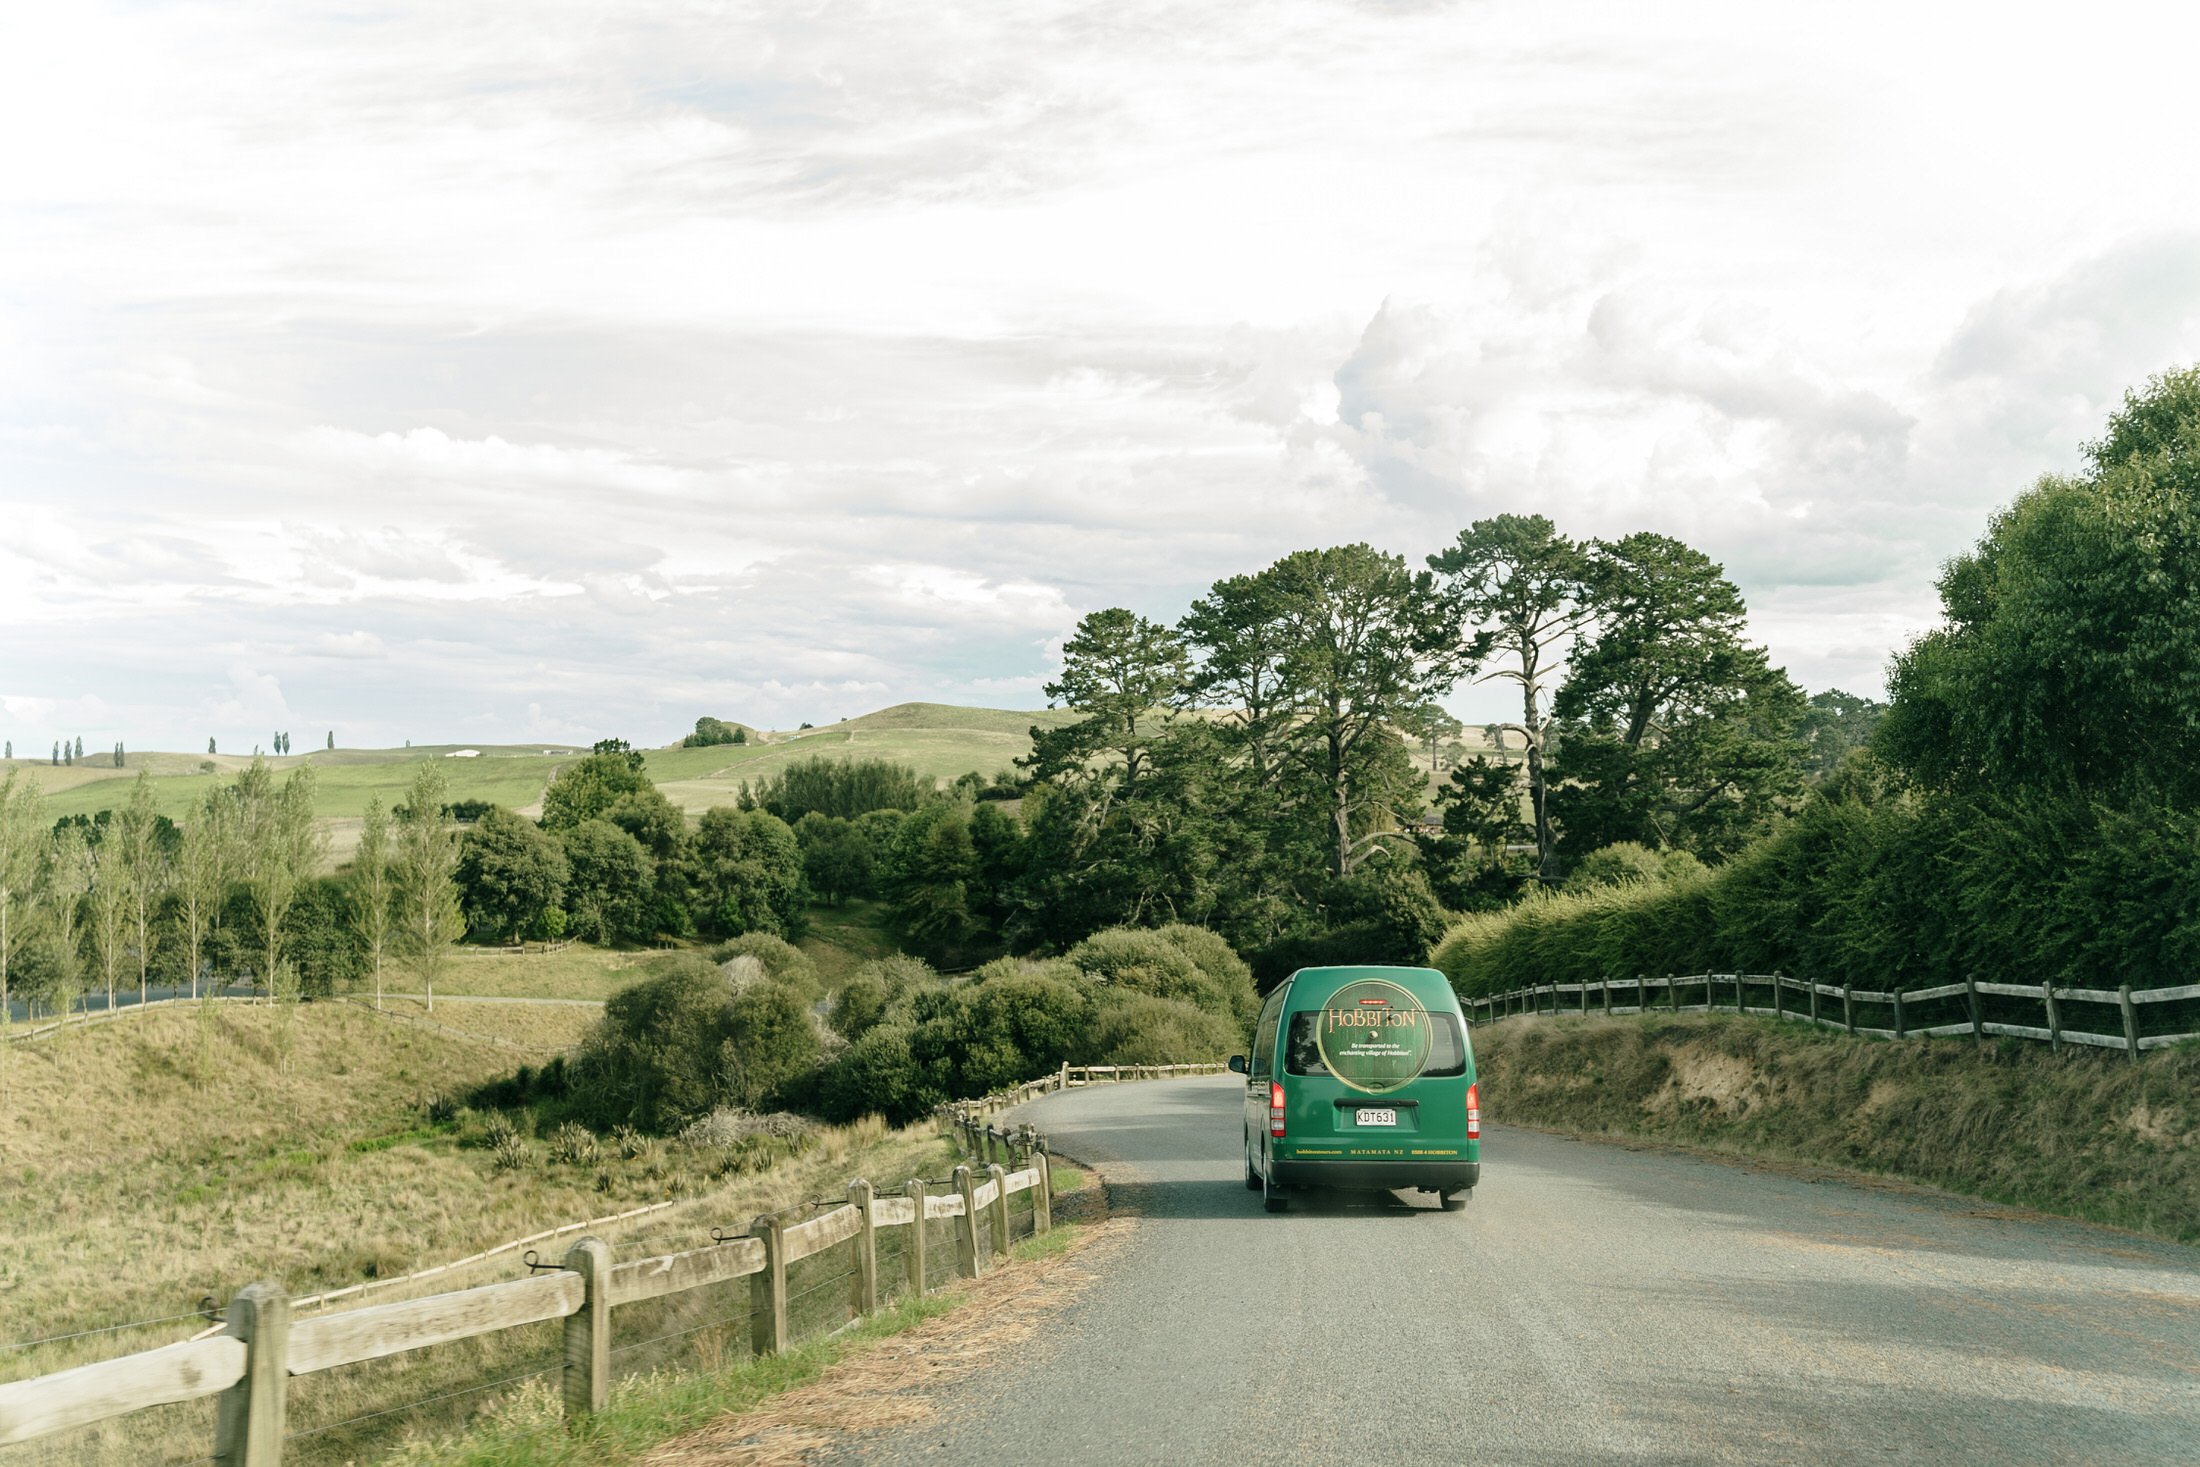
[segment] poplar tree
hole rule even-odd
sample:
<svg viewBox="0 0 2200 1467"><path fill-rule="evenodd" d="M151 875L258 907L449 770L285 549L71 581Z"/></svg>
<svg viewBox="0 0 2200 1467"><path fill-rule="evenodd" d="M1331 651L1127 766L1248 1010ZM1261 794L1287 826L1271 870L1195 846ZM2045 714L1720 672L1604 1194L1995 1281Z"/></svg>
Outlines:
<svg viewBox="0 0 2200 1467"><path fill-rule="evenodd" d="M137 943L141 1004L145 1001L157 927L154 920L161 899L171 884L173 873L161 830L148 773L140 770L125 805L105 840L117 847L125 867L131 895L131 910Z"/></svg>
<svg viewBox="0 0 2200 1467"><path fill-rule="evenodd" d="M262 977L271 1003L294 995L284 964L284 923L304 882L312 875L325 850L326 838L313 819L312 802L314 777L310 765L296 770L278 786L265 765L257 761L238 778L241 852L244 880L261 927Z"/></svg>
<svg viewBox="0 0 2200 1467"><path fill-rule="evenodd" d="M74 747L74 757L81 760L84 756L84 751L83 742L81 736L77 736Z"/></svg>
<svg viewBox="0 0 2200 1467"><path fill-rule="evenodd" d="M459 848L443 816L448 783L434 762L421 763L403 807L397 812L394 871L398 916L399 950L412 959L421 980L428 1010L432 1011L434 986L451 947L464 930L455 880Z"/></svg>
<svg viewBox="0 0 2200 1467"><path fill-rule="evenodd" d="M355 931L373 966L376 1009L383 1007L383 961L391 940L394 918L392 908L394 894L390 821L377 795L368 802L360 842L351 866Z"/></svg>
<svg viewBox="0 0 2200 1467"><path fill-rule="evenodd" d="M194 999L199 997L199 980L205 943L215 924L232 868L235 803L229 790L217 787L208 791L194 815L184 827L175 869L180 934L184 943Z"/></svg>
<svg viewBox="0 0 2200 1467"><path fill-rule="evenodd" d="M95 853L90 907L92 944L104 981L108 1012L114 1011L117 980L128 936L131 899L126 865L114 840L102 838Z"/></svg>
<svg viewBox="0 0 2200 1467"><path fill-rule="evenodd" d="M82 825L71 821L55 830L49 842L44 894L54 931L58 936L63 973L56 1006L64 1016L76 992L80 959L80 932L81 904L92 878L92 860Z"/></svg>
<svg viewBox="0 0 2200 1467"><path fill-rule="evenodd" d="M8 1023L10 965L30 937L40 861L48 838L39 788L30 778L11 768L0 779L0 1027Z"/></svg>

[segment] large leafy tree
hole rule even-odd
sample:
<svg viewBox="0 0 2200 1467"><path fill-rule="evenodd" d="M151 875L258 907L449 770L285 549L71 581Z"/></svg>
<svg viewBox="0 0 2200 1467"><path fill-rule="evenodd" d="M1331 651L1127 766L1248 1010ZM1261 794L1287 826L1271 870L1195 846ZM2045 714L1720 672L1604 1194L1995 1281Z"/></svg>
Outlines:
<svg viewBox="0 0 2200 1467"><path fill-rule="evenodd" d="M2063 791L2103 798L2153 794L2186 806L2200 800L2200 366L2162 375L2128 397L2100 442L2089 446L2089 473L2077 478L2045 478L1997 516L1973 553L1950 562L1938 583L1946 622L1897 656L1890 681L1891 706L1875 742L1884 753L1929 786L1960 792Z"/></svg>
<svg viewBox="0 0 2200 1467"><path fill-rule="evenodd" d="M1590 556L1583 546L1561 534L1545 516L1505 514L1471 523L1450 547L1428 559L1431 568L1443 574L1460 618L1462 650L1472 659L1491 653L1495 661L1481 679L1511 681L1520 693L1520 720L1499 726L1520 735L1525 750L1517 778L1526 795L1539 880L1555 881L1556 833L1550 814L1548 768L1553 720L1552 696L1564 671L1566 654L1591 612L1588 591ZM1460 785L1463 795L1497 783L1504 760L1481 759Z"/></svg>
<svg viewBox="0 0 2200 1467"><path fill-rule="evenodd" d="M494 807L467 832L461 842L456 875L462 910L471 926L494 937L544 935L549 911L561 909L568 877L567 858L557 843L534 823L502 806Z"/></svg>
<svg viewBox="0 0 2200 1467"><path fill-rule="evenodd" d="M544 793L542 825L553 833L605 815L624 797L655 789L644 771L645 756L626 747L622 740L601 741L591 754L559 769Z"/></svg>
<svg viewBox="0 0 2200 1467"><path fill-rule="evenodd" d="M1402 558L1356 544L1288 555L1264 572L1274 591L1283 646L1279 672L1289 695L1279 752L1318 802L1327 836L1329 873L1348 877L1377 841L1398 837L1395 816L1421 801L1418 776L1406 759L1371 758L1386 741L1403 752L1393 728L1452 688L1467 664L1453 634L1453 618L1430 574L1408 572Z"/></svg>
<svg viewBox="0 0 2200 1467"><path fill-rule="evenodd" d="M1276 764L1275 745L1292 701L1283 663L1287 644L1282 602L1273 576L1242 575L1215 582L1207 596L1194 601L1178 630L1197 655L1197 665L1189 686L1194 701L1216 710L1223 737L1243 755L1252 784L1259 788L1270 785Z"/></svg>
<svg viewBox="0 0 2200 1467"><path fill-rule="evenodd" d="M590 820L563 832L561 840L569 869L566 900L571 919L568 930L576 937L595 942L633 942L648 936L652 927L654 871L648 852L633 835L606 820Z"/></svg>
<svg viewBox="0 0 2200 1467"><path fill-rule="evenodd" d="M798 934L807 897L799 845L791 828L767 811L718 807L703 813L690 848L689 874L702 924L718 936L737 936L754 930L790 937Z"/></svg>
<svg viewBox="0 0 2200 1467"><path fill-rule="evenodd" d="M1804 706L1801 692L1746 636L1746 608L1737 589L1710 558L1670 537L1644 532L1593 548L1587 580L1596 618L1553 705L1567 726L1553 772L1552 804L1568 848L1578 854L1623 840L1723 856L1747 840L1800 788L1803 747L1795 731Z"/></svg>

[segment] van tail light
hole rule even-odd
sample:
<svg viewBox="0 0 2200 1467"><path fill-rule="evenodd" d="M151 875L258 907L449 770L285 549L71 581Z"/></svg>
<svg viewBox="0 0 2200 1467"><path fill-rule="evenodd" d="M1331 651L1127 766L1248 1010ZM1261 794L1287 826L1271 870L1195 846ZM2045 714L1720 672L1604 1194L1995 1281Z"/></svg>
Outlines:
<svg viewBox="0 0 2200 1467"><path fill-rule="evenodd" d="M1280 1082L1272 1081L1269 1105L1269 1130L1271 1137L1280 1138L1285 1135L1285 1097L1284 1088Z"/></svg>
<svg viewBox="0 0 2200 1467"><path fill-rule="evenodd" d="M1468 1140L1472 1141L1480 1139L1479 1090L1478 1082L1470 1083L1466 1098L1466 1132Z"/></svg>

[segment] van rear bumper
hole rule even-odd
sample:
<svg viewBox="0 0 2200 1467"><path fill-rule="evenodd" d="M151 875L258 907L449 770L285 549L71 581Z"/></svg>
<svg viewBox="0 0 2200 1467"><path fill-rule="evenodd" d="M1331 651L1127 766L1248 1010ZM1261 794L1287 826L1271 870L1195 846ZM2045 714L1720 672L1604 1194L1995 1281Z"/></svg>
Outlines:
<svg viewBox="0 0 2200 1467"><path fill-rule="evenodd" d="M1478 1185L1481 1167L1479 1161L1383 1159L1377 1160L1352 1160L1271 1158L1269 1163L1274 1182L1284 1188L1315 1187L1368 1190L1391 1190L1411 1188L1439 1191L1459 1191Z"/></svg>

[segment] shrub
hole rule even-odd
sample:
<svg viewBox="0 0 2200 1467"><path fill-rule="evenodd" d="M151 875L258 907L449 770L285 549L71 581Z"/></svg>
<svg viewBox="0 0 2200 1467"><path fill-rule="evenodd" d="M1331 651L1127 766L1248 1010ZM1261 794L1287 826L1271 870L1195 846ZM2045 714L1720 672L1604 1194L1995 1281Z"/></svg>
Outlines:
<svg viewBox="0 0 2200 1467"><path fill-rule="evenodd" d="M815 966L809 957L787 941L770 933L754 932L717 944L711 951L712 960L723 965L741 957L754 957L766 978L814 998L819 994L820 986Z"/></svg>
<svg viewBox="0 0 2200 1467"><path fill-rule="evenodd" d="M526 1142L515 1133L500 1138L491 1148L491 1171L498 1174L523 1169L532 1162L532 1153Z"/></svg>
<svg viewBox="0 0 2200 1467"><path fill-rule="evenodd" d="M1127 1065L1151 1065L1213 1061L1241 1045L1242 1035L1232 1022L1183 1002L1138 993L1102 1005L1090 1034L1090 1046L1097 1052L1091 1062Z"/></svg>
<svg viewBox="0 0 2200 1467"><path fill-rule="evenodd" d="M597 1162L598 1144L595 1135L577 1122L568 1121L560 1124L549 1138L547 1149L550 1161L563 1165L589 1166Z"/></svg>
<svg viewBox="0 0 2200 1467"><path fill-rule="evenodd" d="M574 1095L584 1113L604 1124L626 1123L649 1131L667 1131L729 1099L723 1069L725 1048L731 1037L729 991L723 974L701 955L684 953L648 964L649 977L610 996L603 1017L583 1042L574 1060Z"/></svg>
<svg viewBox="0 0 2200 1467"><path fill-rule="evenodd" d="M1116 993L1130 993L1177 1000L1239 1024L1251 996L1249 969L1244 976L1244 996L1234 992L1231 977L1208 974L1180 944L1162 931L1115 927L1095 934L1068 951L1067 960L1085 975L1089 982Z"/></svg>

